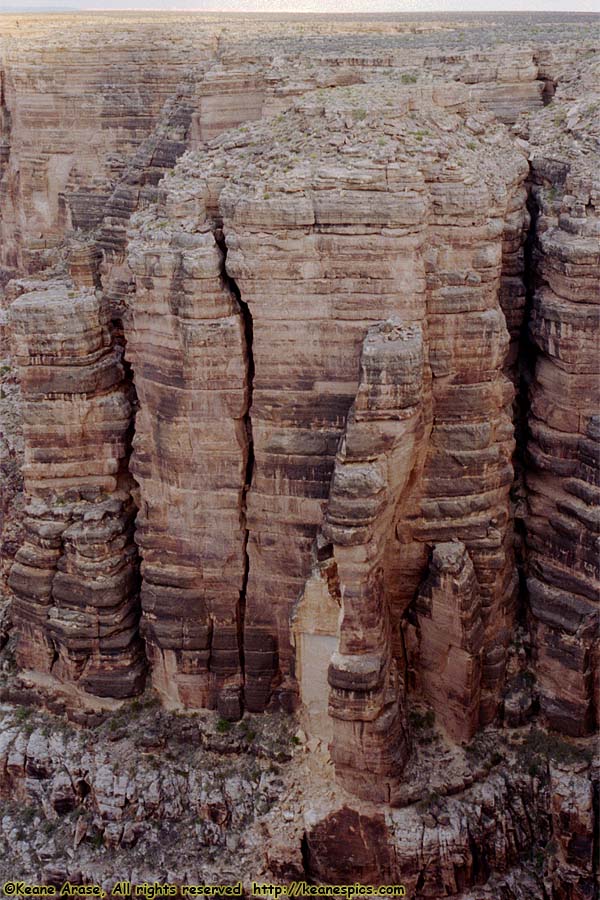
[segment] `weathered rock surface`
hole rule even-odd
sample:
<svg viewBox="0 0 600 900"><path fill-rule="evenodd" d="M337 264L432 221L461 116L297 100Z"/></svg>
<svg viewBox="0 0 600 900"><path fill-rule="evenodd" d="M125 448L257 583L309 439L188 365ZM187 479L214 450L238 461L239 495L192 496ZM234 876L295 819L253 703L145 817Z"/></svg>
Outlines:
<svg viewBox="0 0 600 900"><path fill-rule="evenodd" d="M329 764L305 745L292 742L289 717L267 715L253 720L257 731L250 731L248 718L223 735L211 715L173 717L158 710L148 697L139 704L129 704L91 729L76 729L21 706L16 714L2 710L0 748L0 793L4 806L0 822L1 876L8 877L17 869L26 880L94 881L109 889L120 878L139 882L241 880L248 890L252 881L288 884L289 880L334 884L391 882L405 885L407 894L420 898L540 898L545 888L559 897L591 897L592 784L582 748L548 744L542 754L532 753L540 732L488 733L486 745L453 751L436 735L433 745L417 738L412 800L395 809L355 800L332 782ZM431 792L431 766L439 778Z"/></svg>
<svg viewBox="0 0 600 900"><path fill-rule="evenodd" d="M344 544L343 528L355 529L351 552L341 548L336 564L345 604L340 636L342 653L371 655L384 634L389 656L404 667L400 624L427 566L427 541L461 537L471 552L481 588L488 642L482 678L484 722L494 715L502 680L503 650L509 638L516 583L507 506L512 472L509 462L513 446L508 411L513 391L502 372L508 337L498 303L504 221L527 170L522 156L488 129L487 140L507 156L508 181L480 186L471 174L486 141L461 154L461 163L442 163L460 117L445 106L460 111L465 96L455 90L445 94L369 92L369 102L382 110L385 137L376 143L375 121L364 114L362 88L347 88L324 106L306 101L265 128L253 125L246 139L223 142L209 155L190 155L165 182L157 210L149 207L132 221L132 261L142 296L149 285L137 263L137 234L153 235L152 258L169 267L172 253L156 235L174 228L181 244L196 241L203 212L225 234L227 276L232 277L253 321L253 382L251 411L254 467L247 503L249 575L245 597L246 690L249 709L264 708L274 690L281 703L295 691L289 635L289 615L309 572L311 547L326 509L324 540ZM423 373L414 386L400 367L379 376L372 362L373 387L359 385L355 421L347 415L356 390L365 323L382 321L392 313L406 322L428 322ZM334 470L335 449L345 429L344 451L368 494L355 496L349 482L337 500L336 480L350 478ZM451 251L464 255L464 286L442 268ZM303 153L315 166L294 165L292 135L305 132ZM468 345L448 338L466 313L470 326ZM480 431L477 450L465 449L463 417L472 416L469 434ZM411 152L427 158L426 178L410 163ZM397 391L377 387L377 377L399 379ZM387 493L380 466L392 466ZM368 629L353 620L364 605ZM275 131L277 148L269 151L265 141ZM405 157L396 161L396 142L402 140ZM479 343L478 367L468 352ZM415 422L394 423L407 417L412 404ZM378 615L382 585L388 596ZM344 279L337 276L338 261L343 259ZM350 596L355 589L358 606L354 613ZM402 400L403 378L411 399ZM406 441L414 433L414 455ZM436 237L425 253L428 234ZM302 282L289 277L302 271Z"/></svg>
<svg viewBox="0 0 600 900"><path fill-rule="evenodd" d="M249 449L245 418L249 402L246 334L239 303L222 278L223 255L210 228L187 234L178 229L177 208L170 208L160 247L154 230L131 242L129 260L136 279L136 291L127 328L127 356L133 368L139 405L131 470L139 486L139 508L135 536L143 558L142 581L143 628L156 688L174 703L197 708L218 704L222 712L237 718L241 711L241 596L246 575L244 498ZM204 212L201 202L191 197L181 210L201 220Z"/></svg>
<svg viewBox="0 0 600 900"><path fill-rule="evenodd" d="M418 671L426 694L438 721L442 723L452 737L458 740L471 738L478 729L481 692L481 652L483 640L483 629L479 588L472 563L464 545L458 542L448 542L434 546L428 577L418 594L417 603L420 654Z"/></svg>
<svg viewBox="0 0 600 900"><path fill-rule="evenodd" d="M44 288L20 295L9 308L15 362L20 368L25 456L23 470L29 503L25 510L25 541L16 554L9 582L14 593L13 618L19 630L17 657L20 665L77 685L94 694L124 697L142 688L145 663L138 631L137 553L133 538L134 507L128 490L129 476L125 468L131 410L119 349L112 343L106 303L92 294L69 289L69 284L50 283Z"/></svg>
<svg viewBox="0 0 600 900"><path fill-rule="evenodd" d="M8 702L41 702L83 724L81 749L56 739L56 720L29 725L27 709L0 729L0 791L29 804L37 835L23 834L12 804L0 825L13 865L49 879L237 880L239 867L266 880L401 881L416 898L587 900L594 896L596 814L588 745L598 722L598 283L597 65L591 21L496 19L238 19L160 15L115 21L111 16L0 21L0 335L8 365L2 364L0 682ZM239 757L283 710L299 713L297 768L274 788L264 770L255 780ZM142 691L147 670L163 706L181 711L156 728L122 699ZM244 777L213 785L221 754L234 754ZM208 708L222 717L209 731L182 711ZM93 859L98 842L118 853L113 865ZM99 710L122 707L107 730ZM208 750L187 760L185 742ZM538 723L569 736L566 742L538 728ZM60 819L56 839L40 834Z"/></svg>
<svg viewBox="0 0 600 900"><path fill-rule="evenodd" d="M600 183L590 164L600 150L596 108L600 102L597 86L598 64L560 86L552 105L531 134L533 149L532 178L537 221L534 247L535 271L529 332L533 354L529 395L526 473L527 495L526 533L528 552L528 588L542 710L551 728L574 735L589 733L598 723L598 603L600 584L598 545L600 485L599 370L598 337L600 326ZM550 148L549 133L556 136ZM582 79L587 92L582 96ZM556 148L562 151L557 162Z"/></svg>
<svg viewBox="0 0 600 900"><path fill-rule="evenodd" d="M392 636L394 624L387 607L383 574L395 515L419 457L425 431L425 418L422 407L425 360L421 325L403 326L399 320L390 320L369 329L362 345L359 383L354 403L348 414L346 428L338 449L322 532L325 539L330 541L342 599L339 648L332 656L329 672L330 712L334 719L332 751L338 775L352 789L373 798L372 783L376 780L378 799L388 799L392 787L387 780L393 774L395 783L403 770L410 747L405 717L399 661L394 658Z"/></svg>

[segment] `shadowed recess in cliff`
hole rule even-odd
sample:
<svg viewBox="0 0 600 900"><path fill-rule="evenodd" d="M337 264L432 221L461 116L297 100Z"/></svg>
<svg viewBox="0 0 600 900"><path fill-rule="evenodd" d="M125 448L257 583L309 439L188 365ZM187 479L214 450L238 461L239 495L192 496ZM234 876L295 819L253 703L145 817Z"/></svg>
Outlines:
<svg viewBox="0 0 600 900"><path fill-rule="evenodd" d="M243 318L244 328L244 357L247 373L247 406L243 421L247 440L247 455L245 477L241 501L241 516L245 530L244 543L245 564L243 585L240 594L239 618L240 626L240 646L244 683L244 703L250 711L263 711L270 701L273 682L277 672L278 664L277 645L272 634L268 634L261 628L257 628L246 618L247 598L251 562L249 548L250 533L248 507L248 497L251 490L255 468L255 459L252 414L255 374L254 347L254 323L249 303L244 301L238 284L227 267L228 245L221 218L219 218L215 230L215 240L222 253L222 271L224 283L236 299Z"/></svg>
<svg viewBox="0 0 600 900"><path fill-rule="evenodd" d="M238 635L240 659L244 682L246 678L246 659L244 643L244 633L246 596L250 567L248 548L249 531L247 521L247 496L251 488L255 461L251 414L255 371L253 351L253 321L249 306L242 298L240 290L235 280L227 270L227 248L226 239L221 225L217 224L214 231L215 241L221 252L222 276L224 284L237 301L244 322L244 342L243 351L247 375L247 390L246 409L243 419L247 442L246 447L246 464L244 481L240 503L240 514L244 530L243 548L244 558L244 575L240 593L238 613ZM223 715L237 718L241 713L241 708L237 709L234 705L230 710L220 703L219 708Z"/></svg>

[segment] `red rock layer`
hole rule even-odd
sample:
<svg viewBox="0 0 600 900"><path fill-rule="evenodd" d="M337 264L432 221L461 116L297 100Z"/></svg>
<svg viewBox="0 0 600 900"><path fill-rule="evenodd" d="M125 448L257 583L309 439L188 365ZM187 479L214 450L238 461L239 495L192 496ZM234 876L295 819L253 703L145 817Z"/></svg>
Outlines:
<svg viewBox="0 0 600 900"><path fill-rule="evenodd" d="M421 319L424 313L422 267L418 257L424 207L418 176L412 165L392 164L388 172L363 157L347 163L342 153L338 161L326 159L308 175L295 176L296 190L272 193L268 182L238 199L238 190L226 188L221 199L228 249L227 265L252 313L254 325L253 353L255 370L252 410L255 464L252 486L248 499L249 573L246 607L247 662L253 667L253 643L270 639L279 653L279 674L252 668L246 672L246 685L254 708L264 708L274 687L283 703L296 695L289 624L291 611L304 587L310 564L310 551L329 493L336 449L356 393L359 357L367 328L392 314L401 315L405 323ZM271 236L264 241L265 228Z"/></svg>
<svg viewBox="0 0 600 900"><path fill-rule="evenodd" d="M419 676L428 700L436 714L436 719L453 739L459 740L470 739L478 729L481 694L481 652L483 641L479 588L472 563L464 545L457 541L438 544L434 548L427 579L421 588L416 602L419 636Z"/></svg>
<svg viewBox="0 0 600 900"><path fill-rule="evenodd" d="M137 554L133 539L134 508L128 489L129 479L124 470L131 412L119 351L112 346L106 305L90 292L71 290L69 284L54 284L17 297L10 309L10 321L23 395L23 424L25 443L24 485L30 501L26 509L26 540L16 555L9 582L15 596L13 615L19 634L17 655L20 666L48 674L99 696L125 697L142 689L145 665L138 633Z"/></svg>
<svg viewBox="0 0 600 900"><path fill-rule="evenodd" d="M373 799L388 800L394 783L398 782L410 749L404 714L404 687L392 640L393 623L384 588L384 561L393 541L393 520L421 453L427 425L422 406L424 387L424 356L423 335L420 325L402 326L398 318L368 329L362 348L358 390L336 458L322 533L330 541L342 598L339 649L333 654L329 670L330 713L334 720L332 751L338 775L351 789Z"/></svg>
<svg viewBox="0 0 600 900"><path fill-rule="evenodd" d="M343 735L332 750L353 789L360 790L365 771L375 772L385 794L407 753L402 726L403 687L394 672L414 667L415 628L404 617L427 570L431 545L461 540L473 562L483 633L480 677L463 676L473 703L459 738L468 739L476 721L489 722L497 708L514 611L516 580L508 506L513 442L510 409L514 389L503 373L509 338L498 299L507 257L519 255L522 226L513 222L527 168L523 158L484 117L470 117L464 141L464 116L443 109L461 110L461 93L393 92L352 87L331 95L325 103L304 101L296 111L217 142L211 152L187 156L163 183L158 206L149 206L132 220L130 259L137 283L131 323L125 324L141 406L136 429L136 471L140 486L140 544L144 558L144 589L165 599L145 602L152 643L169 651L171 661L158 680L166 694L181 681L182 637L183 603L169 607L163 587L193 587L195 620L206 623L207 633L189 646L188 665L202 686L184 702L215 703L208 650L212 603L222 596L228 625L244 624L244 698L249 710L296 702L297 692L289 619L310 575L314 540L326 518L319 551L335 560L332 604L342 603L339 656L332 669L332 712ZM214 460L197 451L186 501L164 486L173 480L182 490L182 422L196 421L194 403L180 408L180 393L193 396L209 358L198 355L181 322L207 316L217 296L228 298L211 231L222 223L227 252L225 268L253 326L252 367L241 342L221 349L210 373L216 388L224 385L222 421L240 423L247 412L226 369L240 372L240 391L253 372L251 416L254 469L245 510L243 500L245 450L231 430L219 435L210 410L198 405L222 458L221 495L212 501ZM414 416L395 463L395 443L406 423L393 402L414 376L381 356L381 372L367 361L378 331L368 329L392 317L400 329L418 322L422 328L423 367ZM227 510L218 537L224 556L203 545L206 522L196 511L207 506ZM185 253L198 242L213 259L196 283L189 274ZM229 519L233 497L248 529L248 579L243 584L242 533ZM480 178L483 155L493 151L503 164ZM365 681L362 699L351 685L354 657ZM378 133L366 114L366 95L377 111ZM168 526L178 539L165 558ZM360 473L356 496L350 487L355 469ZM151 424L173 419L168 433ZM472 602L474 587L455 603ZM236 315L229 296L223 315ZM218 559L218 577L205 559ZM231 637L232 660L239 649ZM344 545L344 528L354 539Z"/></svg>
<svg viewBox="0 0 600 900"><path fill-rule="evenodd" d="M178 220L191 212L201 222L205 215L202 199L189 196L170 203L162 229L140 234L130 246L129 261L136 280L136 292L126 324L127 354L133 369L140 409L137 415L131 470L139 486L139 509L135 536L142 555L142 625L155 686L169 704L197 707L218 705L222 713L235 717L241 712L241 594L246 573L244 497L248 450L245 416L248 404L248 375L245 331L240 306L223 279L223 258L210 226L190 231Z"/></svg>
<svg viewBox="0 0 600 900"><path fill-rule="evenodd" d="M589 177L577 173L565 176L566 165L562 170L542 157L534 161L534 190L540 208L535 253L537 278L529 330L537 354L529 400L527 460L527 503L528 589L542 711L551 727L575 736L591 732L598 719L597 700L594 695L594 678L598 678L595 647L597 643L600 576L597 542L600 489L600 445L598 332L600 328L599 227L598 185Z"/></svg>
<svg viewBox="0 0 600 900"><path fill-rule="evenodd" d="M544 809L546 798L537 781L528 776L516 775L510 787L500 773L458 798L445 798L441 807L432 801L429 814L421 815L412 807L400 810L373 807L359 808L343 805L314 817L305 837L305 865L310 878L318 883L351 884L357 882L379 884L403 884L407 895L430 900L458 895L472 885L487 880L491 871L498 873L507 872L536 840L547 841L550 836ZM475 893L471 898L486 897L486 893Z"/></svg>
<svg viewBox="0 0 600 900"><path fill-rule="evenodd" d="M430 240L426 258L433 425L422 477L415 487L414 500L396 526L400 550L390 563L388 582L393 604L401 610L409 604L427 567L427 544L457 540L464 542L473 563L479 587L484 633L480 715L482 725L494 717L503 680L506 650L514 619L517 585L508 497L513 475L511 458L514 446L511 406L514 390L503 373L509 340L500 304L504 235L527 172L525 160L514 151L510 166L503 168L504 182L496 184L462 173L463 160L426 165L425 172L432 199L429 230ZM405 641L410 644L411 625L407 622ZM480 125L468 121L466 125L477 132Z"/></svg>

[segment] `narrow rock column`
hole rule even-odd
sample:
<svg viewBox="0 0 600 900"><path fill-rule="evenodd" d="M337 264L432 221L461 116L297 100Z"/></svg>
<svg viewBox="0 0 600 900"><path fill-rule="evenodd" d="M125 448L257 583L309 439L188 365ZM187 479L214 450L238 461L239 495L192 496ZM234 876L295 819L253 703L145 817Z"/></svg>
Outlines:
<svg viewBox="0 0 600 900"><path fill-rule="evenodd" d="M600 327L599 233L600 229L599 185L588 178L569 176L566 181L554 162L541 159L534 161L534 175L540 210L535 258L537 284L530 323L530 335L538 352L530 395L526 482L528 511L526 521L529 571L528 588L542 712L552 728L576 736L591 732L598 717L594 699L594 646L597 642L600 575L597 541L600 473L600 443L598 334Z"/></svg>
<svg viewBox="0 0 600 900"><path fill-rule="evenodd" d="M20 666L48 674L99 696L126 697L143 688L145 663L138 631L137 553L133 540L134 508L126 462L131 412L119 349L112 344L106 305L90 291L70 289L66 283L49 284L48 288L21 295L10 307L10 320L23 395L23 424L25 440L25 489L31 500L26 510L26 541L17 553L9 582L15 594L14 618L19 635L17 656Z"/></svg>
<svg viewBox="0 0 600 900"><path fill-rule="evenodd" d="M249 395L248 354L241 307L223 279L223 254L206 219L201 197L181 203L175 194L157 220L140 216L129 246L129 263L135 276L136 290L126 322L127 354L133 369L140 408L137 415L132 470L139 487L140 506L135 537L142 555L142 590L143 624L154 684L169 706L218 707L221 714L236 719L241 713L241 646L246 534L244 499L249 443L245 423ZM189 222L182 218L192 212Z"/></svg>
<svg viewBox="0 0 600 900"><path fill-rule="evenodd" d="M430 229L431 243L428 255L428 296L429 358L433 376L433 425L422 483L421 520L413 524L412 534L428 546L458 540L466 545L479 587L484 634L481 686L480 725L488 724L497 714L505 673L506 650L515 618L518 586L508 495L513 481L514 430L511 415L515 389L504 373L508 363L509 334L500 304L507 265L507 231L519 232L519 225L513 221L516 198L522 197L527 165L519 150L509 149L499 174L486 172L482 179L464 175L454 162L432 167L427 172L434 201Z"/></svg>
<svg viewBox="0 0 600 900"><path fill-rule="evenodd" d="M483 629L479 589L472 562L463 543L456 541L437 544L433 552L428 576L420 590L416 605L419 627L419 673L424 691L436 714L436 718L455 741L468 741L478 729L481 688Z"/></svg>
<svg viewBox="0 0 600 900"><path fill-rule="evenodd" d="M331 750L338 776L351 791L370 799L387 800L402 771L409 752L408 738L403 711L403 687L393 651L391 618L384 587L384 556L392 534L396 509L411 475L424 431L421 407L424 363L422 331L419 325L403 326L395 319L369 329L363 345L358 391L337 456L322 536L331 541L338 574L342 604L339 649L333 654L328 674L331 688L329 711L335 722Z"/></svg>

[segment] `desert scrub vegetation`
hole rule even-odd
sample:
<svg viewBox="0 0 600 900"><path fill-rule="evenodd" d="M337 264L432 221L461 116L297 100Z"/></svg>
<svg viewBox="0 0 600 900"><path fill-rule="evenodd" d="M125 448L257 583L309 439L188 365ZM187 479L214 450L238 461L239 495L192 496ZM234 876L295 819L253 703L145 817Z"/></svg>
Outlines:
<svg viewBox="0 0 600 900"><path fill-rule="evenodd" d="M542 774L547 768L550 762L568 765L591 762L592 756L592 748L582 747L571 743L567 740L551 732L547 732L536 727L528 733L517 748L517 760L520 766L532 775Z"/></svg>

